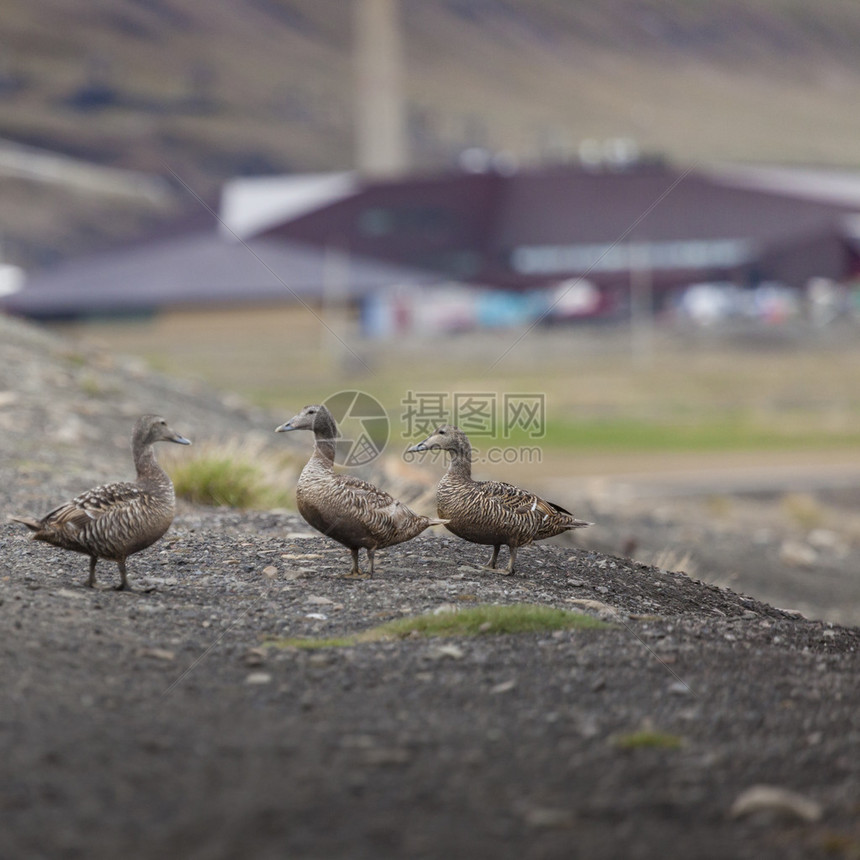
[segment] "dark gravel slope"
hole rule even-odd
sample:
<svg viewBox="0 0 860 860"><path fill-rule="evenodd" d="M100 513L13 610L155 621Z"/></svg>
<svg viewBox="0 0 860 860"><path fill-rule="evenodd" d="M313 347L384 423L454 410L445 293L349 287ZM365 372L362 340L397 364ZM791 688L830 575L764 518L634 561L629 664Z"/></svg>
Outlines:
<svg viewBox="0 0 860 860"><path fill-rule="evenodd" d="M85 589L86 559L30 542L21 528L0 526L0 660L2 665L0 857L88 858L637 857L757 858L856 857L860 851L860 632L812 621L686 576L573 547L541 545L522 550L520 574L508 578L479 568L487 552L438 531L382 553L375 580L344 580L349 555L286 513L184 508L165 540L131 560L128 572L136 593L114 593L115 567L102 561L98 590ZM207 392L185 390L96 356L80 356L28 329L10 326L2 346L0 495L5 513L34 511L103 478L127 475L129 414L157 406L186 434L216 425L234 434L274 426L270 417L225 404ZM344 636L402 616L485 603L527 603L578 609L611 621L611 629L449 639L410 638L317 650L267 647L280 636ZM760 783L793 791L806 800L770 801L757 813L730 815L741 793Z"/></svg>

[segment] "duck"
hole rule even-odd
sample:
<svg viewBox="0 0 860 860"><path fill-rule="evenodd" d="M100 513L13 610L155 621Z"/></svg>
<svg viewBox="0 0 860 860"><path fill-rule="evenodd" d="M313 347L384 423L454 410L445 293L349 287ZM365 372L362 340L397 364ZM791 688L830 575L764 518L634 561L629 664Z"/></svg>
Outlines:
<svg viewBox="0 0 860 860"><path fill-rule="evenodd" d="M9 520L25 525L32 533L31 538L64 549L85 554L90 557L87 587L94 588L96 583L96 566L99 559L116 561L121 579L115 590L130 590L127 575L126 561L128 557L149 547L161 538L172 523L175 510L175 493L172 481L157 462L153 448L154 444L164 441L190 446L191 441L172 430L161 416L146 413L137 419L132 432L131 445L136 475L136 481L109 483L95 487L58 506L39 519L23 516L10 516Z"/></svg>
<svg viewBox="0 0 860 860"><path fill-rule="evenodd" d="M446 524L445 520L417 514L406 505L378 487L357 477L334 472L334 463L338 430L335 419L325 405L307 405L293 418L276 428L275 433L308 430L314 433L315 443L312 455L302 470L296 486L296 500L299 513L316 530L348 548L352 556L352 568L344 578L365 578L359 567L359 549L366 549L369 565L369 578L375 573L374 558L376 550L408 541L432 526Z"/></svg>
<svg viewBox="0 0 860 860"><path fill-rule="evenodd" d="M470 542L493 546L492 555L486 569L495 570L501 545L509 548L509 563L502 573L514 574L518 547L591 524L575 517L566 509L531 492L501 481L476 481L471 477L472 449L468 435L457 426L446 424L439 427L423 441L407 449L407 453L428 451L436 449L448 452L451 456L449 467L437 486L436 496L438 517L447 520L446 528L459 537Z"/></svg>

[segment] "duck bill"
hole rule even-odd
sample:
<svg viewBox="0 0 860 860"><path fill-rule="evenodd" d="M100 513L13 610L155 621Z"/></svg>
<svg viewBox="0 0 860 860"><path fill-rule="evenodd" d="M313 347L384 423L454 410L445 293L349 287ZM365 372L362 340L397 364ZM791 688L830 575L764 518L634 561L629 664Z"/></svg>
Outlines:
<svg viewBox="0 0 860 860"><path fill-rule="evenodd" d="M177 434L172 437L171 441L178 444L185 445L191 445L192 441L178 434Z"/></svg>
<svg viewBox="0 0 860 860"><path fill-rule="evenodd" d="M284 423L275 428L275 432L287 432L292 431L295 429L292 425L292 418L288 422Z"/></svg>
<svg viewBox="0 0 860 860"><path fill-rule="evenodd" d="M421 442L406 449L406 453L423 452L429 450L425 442Z"/></svg>

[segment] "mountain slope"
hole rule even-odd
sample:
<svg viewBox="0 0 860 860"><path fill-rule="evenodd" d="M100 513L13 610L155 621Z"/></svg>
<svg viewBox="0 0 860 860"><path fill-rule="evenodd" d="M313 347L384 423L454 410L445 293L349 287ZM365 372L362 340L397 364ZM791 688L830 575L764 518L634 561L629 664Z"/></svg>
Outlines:
<svg viewBox="0 0 860 860"><path fill-rule="evenodd" d="M463 148L476 145L509 152L519 159L570 157L584 140L630 137L643 149L684 161L737 159L853 165L860 161L860 55L860 5L846 0L827 0L812 7L797 0L767 0L757 3L618 0L597 4L559 0L401 0L411 156L416 167L450 163ZM231 175L352 167L353 62L351 57L352 5L338 0L94 0L83 7L73 0L4 0L4 60L0 68L0 136L104 163L172 176L209 200ZM94 240L83 237L59 252L72 253ZM184 189L178 202L187 209L198 206ZM10 239L13 253L21 237L14 231ZM26 194L19 194L15 206L26 205Z"/></svg>

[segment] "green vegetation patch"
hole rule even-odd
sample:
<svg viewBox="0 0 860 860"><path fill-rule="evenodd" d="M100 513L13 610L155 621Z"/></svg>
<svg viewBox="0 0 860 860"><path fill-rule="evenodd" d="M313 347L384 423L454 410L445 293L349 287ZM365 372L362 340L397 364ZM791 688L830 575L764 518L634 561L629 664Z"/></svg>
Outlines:
<svg viewBox="0 0 860 860"><path fill-rule="evenodd" d="M504 606L482 605L457 611L428 614L394 620L377 628L384 638L402 638L416 633L423 636L471 636L485 634L497 635L540 632L570 629L606 629L609 625L589 615L542 605L521 604Z"/></svg>
<svg viewBox="0 0 860 860"><path fill-rule="evenodd" d="M229 444L219 446L203 444L197 450L193 448L182 452L185 456L174 454L165 459L167 469L172 478L177 496L195 504L232 507L242 509L266 509L292 506L292 488L295 482L295 468L276 457L249 446Z"/></svg>
<svg viewBox="0 0 860 860"><path fill-rule="evenodd" d="M349 646L367 642L403 639L411 636L440 637L517 634L522 633L549 632L557 630L584 629L594 630L609 629L611 625L589 615L542 605L521 604L517 605L482 605L456 611L431 613L394 620L350 637L330 639L291 638L271 640L267 643L270 647L296 647L305 649Z"/></svg>
<svg viewBox="0 0 860 860"><path fill-rule="evenodd" d="M304 650L317 650L335 648L342 648L356 645L361 637L354 636L352 637L337 637L313 639L311 638L287 638L267 641L265 644L270 647L281 648L296 648Z"/></svg>
<svg viewBox="0 0 860 860"><path fill-rule="evenodd" d="M583 419L575 423L547 422L545 436L530 442L557 448L600 451L725 451L791 449L820 446L824 443L849 448L860 442L860 432L846 429L830 429L812 417L806 422L790 422L780 413L765 421L745 414L713 416L703 413L694 419L665 421L627 418ZM525 444L527 440L523 434L512 434L509 444Z"/></svg>

